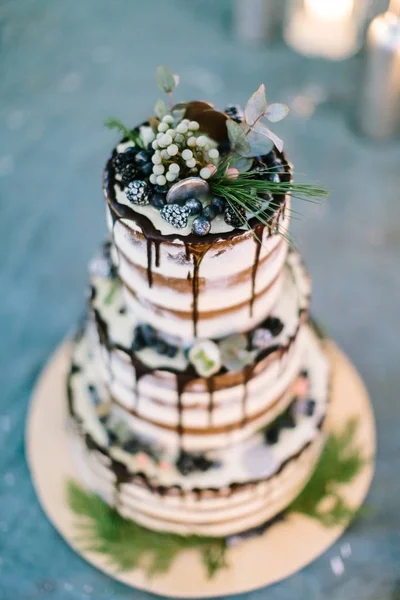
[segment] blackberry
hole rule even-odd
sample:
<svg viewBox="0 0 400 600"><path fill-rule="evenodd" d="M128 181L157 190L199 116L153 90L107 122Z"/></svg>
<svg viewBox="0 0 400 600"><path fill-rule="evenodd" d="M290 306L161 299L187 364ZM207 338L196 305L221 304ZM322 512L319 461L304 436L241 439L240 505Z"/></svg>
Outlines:
<svg viewBox="0 0 400 600"><path fill-rule="evenodd" d="M170 224L177 228L183 228L187 226L189 211L186 206L181 206L177 204L167 204L161 209L160 213L161 217Z"/></svg>
<svg viewBox="0 0 400 600"><path fill-rule="evenodd" d="M149 186L146 181L142 180L136 180L130 182L127 188L126 192L126 196L129 202L133 204L140 205L145 205L149 204L149 200L150 190Z"/></svg>
<svg viewBox="0 0 400 600"><path fill-rule="evenodd" d="M112 160L113 167L119 175L126 167L130 165L134 165L135 157L137 153L137 149L133 147L129 147L125 151L116 154Z"/></svg>
<svg viewBox="0 0 400 600"><path fill-rule="evenodd" d="M214 219L216 217L217 213L216 209L211 205L206 205L203 210L202 215L204 217L208 220L210 221Z"/></svg>
<svg viewBox="0 0 400 600"><path fill-rule="evenodd" d="M284 325L281 320L277 317L269 317L264 321L263 326L264 324L265 328L269 330L274 337L278 336L282 331L284 327Z"/></svg>
<svg viewBox="0 0 400 600"><path fill-rule="evenodd" d="M156 208L160 209L166 204L166 200L165 195L158 193L153 193L153 194L150 199L150 204Z"/></svg>
<svg viewBox="0 0 400 600"><path fill-rule="evenodd" d="M233 209L229 204L224 211L224 219L227 224L233 227L239 227L245 224L246 220L246 212L243 206L237 205Z"/></svg>
<svg viewBox="0 0 400 600"><path fill-rule="evenodd" d="M225 108L224 113L230 118L235 121L239 123L243 121L244 116L243 111L240 106L241 105L235 104L228 104Z"/></svg>
<svg viewBox="0 0 400 600"><path fill-rule="evenodd" d="M222 214L224 211L226 207L226 202L223 198L216 196L214 196L211 201L211 205L215 210L217 214Z"/></svg>
<svg viewBox="0 0 400 600"><path fill-rule="evenodd" d="M197 215L201 213L203 208L201 201L195 198L189 198L185 203L186 208L188 208L190 216L191 215Z"/></svg>
<svg viewBox="0 0 400 600"><path fill-rule="evenodd" d="M129 164L124 167L120 172L121 180L122 182L125 187L129 185L136 178L137 174L137 170L135 166L131 164Z"/></svg>
<svg viewBox="0 0 400 600"><path fill-rule="evenodd" d="M195 235L202 236L207 235L209 232L211 228L211 224L209 220L205 217L201 215L195 218L192 225L192 231Z"/></svg>
<svg viewBox="0 0 400 600"><path fill-rule="evenodd" d="M204 472L208 470L212 467L218 466L219 463L208 459L203 455L191 454L182 450L176 462L176 466L182 475L188 475L193 472L198 471Z"/></svg>

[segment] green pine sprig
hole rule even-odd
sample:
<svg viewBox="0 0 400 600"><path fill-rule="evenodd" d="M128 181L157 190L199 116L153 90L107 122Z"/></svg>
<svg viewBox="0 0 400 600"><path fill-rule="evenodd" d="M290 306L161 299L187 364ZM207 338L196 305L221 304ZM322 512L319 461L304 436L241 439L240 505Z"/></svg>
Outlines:
<svg viewBox="0 0 400 600"><path fill-rule="evenodd" d="M144 144L139 132L134 129L130 129L123 124L119 119L113 117L109 117L104 123L107 128L118 131L123 137L128 139L141 148L144 148Z"/></svg>
<svg viewBox="0 0 400 600"><path fill-rule="evenodd" d="M279 205L274 198L278 196L289 195L294 198L314 203L318 203L330 193L319 185L295 183L290 181L282 181L276 182L259 178L260 174L268 174L274 171L274 167L266 168L261 171L254 171L240 172L236 178L231 178L227 174L231 157L220 162L216 172L208 181L212 194L225 198L232 210L239 214L239 207L254 215L261 224L266 226ZM275 233L287 239L288 234L278 227ZM295 218L296 212L290 208L291 217Z"/></svg>

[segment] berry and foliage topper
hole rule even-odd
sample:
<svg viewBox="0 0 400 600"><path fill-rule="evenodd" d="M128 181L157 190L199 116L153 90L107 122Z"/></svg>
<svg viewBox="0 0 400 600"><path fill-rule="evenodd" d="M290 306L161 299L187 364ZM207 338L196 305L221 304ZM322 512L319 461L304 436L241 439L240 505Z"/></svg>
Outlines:
<svg viewBox="0 0 400 600"><path fill-rule="evenodd" d="M126 143L114 158L113 164L120 181L126 190L127 201L137 205L151 205L159 210L162 218L175 228L185 230L189 227L196 236L204 236L213 231L213 221L224 222L233 229L253 229L257 223L268 225L286 195L314 201L328 194L321 186L295 183L289 177L282 153L283 141L268 128L267 122L275 123L285 118L290 110L285 104L277 103L268 104L263 83L250 97L243 112L237 105L229 105L223 113L206 101L174 102L173 93L179 83L179 78L167 66L158 66L156 73L157 86L167 95L167 101L161 98L156 101L153 115L148 118L146 137L142 127L131 129L115 118L109 118L105 125L121 133ZM275 225L275 233L285 234Z"/></svg>

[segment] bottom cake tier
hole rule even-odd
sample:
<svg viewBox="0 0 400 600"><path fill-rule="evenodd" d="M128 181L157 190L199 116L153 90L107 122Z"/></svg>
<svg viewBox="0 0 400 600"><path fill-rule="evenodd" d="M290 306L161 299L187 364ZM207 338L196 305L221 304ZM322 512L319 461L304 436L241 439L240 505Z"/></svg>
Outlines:
<svg viewBox="0 0 400 600"><path fill-rule="evenodd" d="M325 436L323 429L329 394L329 365L320 341L312 329L308 326L305 330L305 349L301 369L291 388L292 402L277 419L242 442L200 454L194 454L164 446L158 440L141 437L127 427L117 406L107 401L106 392L101 386L87 330L83 330L75 343L68 383L70 413L72 426L70 430L71 446L78 476L86 487L99 495L122 515L151 529L176 533L221 537L243 532L263 524L282 512L300 492L312 474L322 450Z"/></svg>

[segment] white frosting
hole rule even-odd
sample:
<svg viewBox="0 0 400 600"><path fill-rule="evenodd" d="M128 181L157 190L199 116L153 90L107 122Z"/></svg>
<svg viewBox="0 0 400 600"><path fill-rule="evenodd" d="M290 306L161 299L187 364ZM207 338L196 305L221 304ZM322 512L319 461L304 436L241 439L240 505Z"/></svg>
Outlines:
<svg viewBox="0 0 400 600"><path fill-rule="evenodd" d="M253 292L252 272L258 250L256 241L252 232L244 231L242 235L231 240L215 240L202 258L199 268L199 290L197 305L199 315L197 330L197 337L217 338L239 330L246 331L264 318L280 294L282 279L279 275L287 255L287 242L278 235L269 236L265 227L259 256L254 285L255 298L251 316L249 307ZM151 246L151 262L152 286L148 280L148 245L139 226L133 221L124 218L114 224L109 213L107 220L116 250L115 257L121 279L124 284L126 301L132 310L140 319L149 323L158 329L172 335L178 331L182 339L189 341L194 337L192 280L194 275L193 257L187 255L184 243L179 239L164 241L159 245L159 262L157 266L155 246ZM187 235L183 230L177 230L162 219L157 210L150 206L143 206L134 209L147 214L162 233ZM289 207L281 224L282 230L286 230L289 223Z"/></svg>

